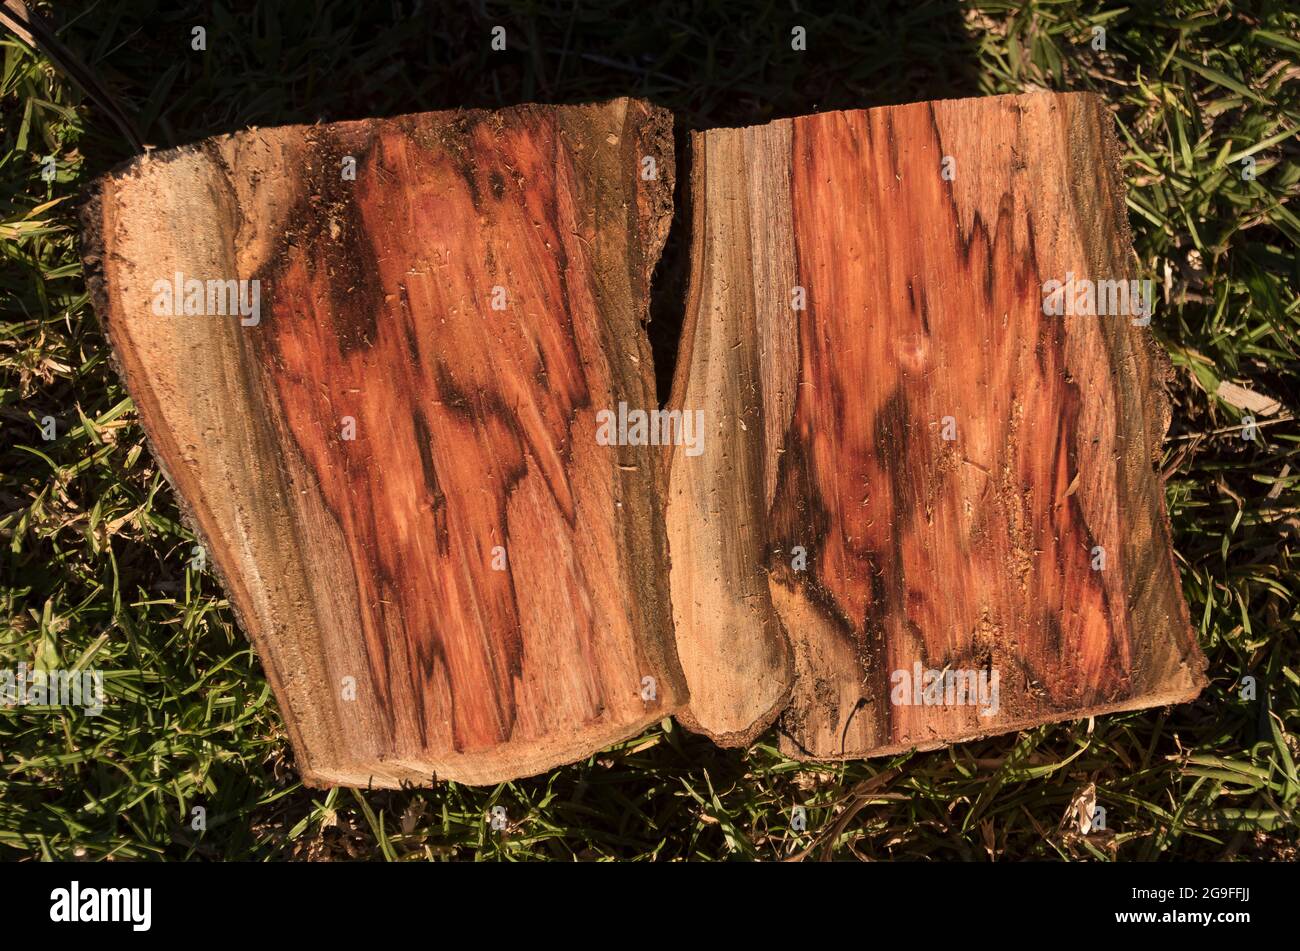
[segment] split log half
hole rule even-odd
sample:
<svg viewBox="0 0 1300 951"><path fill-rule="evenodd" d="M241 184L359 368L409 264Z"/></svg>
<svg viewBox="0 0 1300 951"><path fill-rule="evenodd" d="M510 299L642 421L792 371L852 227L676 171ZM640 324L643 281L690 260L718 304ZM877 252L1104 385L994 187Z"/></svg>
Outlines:
<svg viewBox="0 0 1300 951"><path fill-rule="evenodd" d="M87 270L94 301L155 451L265 664L307 781L317 784L392 786L446 779L481 785L531 775L588 755L677 710L686 696L670 630L659 467L637 447L598 445L595 414L618 405L654 406L654 380L647 336L648 282L671 216L673 157L670 116L640 101L620 100L601 105L445 113L246 132L148 156L101 180L84 213Z"/></svg>
<svg viewBox="0 0 1300 951"><path fill-rule="evenodd" d="M677 646L692 697L685 723L729 745L750 742L779 715L783 749L802 758L837 759L886 754L1096 714L1188 700L1202 689L1205 671L1175 569L1158 461L1170 413L1164 390L1167 361L1134 300L1117 307L1135 272L1112 119L1094 96L1043 94L942 102L808 116L752 128L707 131L692 138L693 271L671 407L706 412L703 451L672 448L667 516Z"/></svg>

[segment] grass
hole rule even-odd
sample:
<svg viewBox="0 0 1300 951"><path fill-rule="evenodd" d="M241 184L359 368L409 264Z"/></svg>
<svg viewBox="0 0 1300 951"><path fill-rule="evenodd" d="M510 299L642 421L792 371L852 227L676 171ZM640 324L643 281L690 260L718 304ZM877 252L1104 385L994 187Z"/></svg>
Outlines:
<svg viewBox="0 0 1300 951"><path fill-rule="evenodd" d="M405 792L312 791L300 787L275 702L214 578L189 563L191 545L86 301L74 214L77 194L95 176L130 154L126 140L45 60L6 35L0 98L0 487L0 664L104 669L111 702L98 718L70 709L0 708L0 855L10 859L776 859L781 857L904 859L1295 859L1297 851L1300 586L1297 425L1300 306L1297 134L1300 123L1300 16L1282 3L1181 2L1109 8L1078 2L905 3L864 14L794 12L791 4L616 0L591 10L558 0L478 5L379 4L361 15L347 2L245 5L92 2L57 5L58 33L133 115L144 140L160 148L243 127L441 108L643 95L677 112L680 132L832 108L1037 89L1095 89L1113 105L1124 143L1131 218L1142 272L1162 289L1153 326L1176 364L1175 416L1165 462L1179 568L1213 681L1196 703L1059 725L891 760L812 769L782 758L769 741L729 754L668 724L574 766L488 790L453 785ZM672 251L661 265L654 334L661 372L671 361L683 260ZM1226 380L1281 402L1245 440L1241 410L1216 394ZM1090 791L1106 810L1106 829L1084 836L1066 815ZM489 51L492 25L508 27L509 51ZM807 28L807 52L789 49L792 26ZM192 26L206 26L207 52L190 50ZM41 420L55 417L56 439L41 439ZM1244 676L1255 677L1256 697L1243 699ZM1105 50L1093 49L1094 26L1105 29ZM797 804L806 809L806 830L791 819ZM503 806L504 830L487 821Z"/></svg>

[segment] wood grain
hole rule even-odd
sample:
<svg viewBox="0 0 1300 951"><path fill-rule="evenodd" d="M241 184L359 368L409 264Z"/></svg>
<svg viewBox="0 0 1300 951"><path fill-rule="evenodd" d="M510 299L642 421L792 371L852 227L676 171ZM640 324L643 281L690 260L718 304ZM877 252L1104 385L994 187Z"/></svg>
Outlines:
<svg viewBox="0 0 1300 951"><path fill-rule="evenodd" d="M1132 316L1045 315L1043 283L1055 279L1127 280L1135 277L1112 120L1095 97L1075 94L996 97L807 116L750 129L708 131L692 138L693 272L672 406L706 409L708 439L702 456L671 452L667 516L677 641L692 700L685 722L725 743L747 743L779 714L783 750L806 759L854 758L938 745L1047 722L1191 699L1206 680L1173 560L1162 483L1155 468L1169 419L1163 352ZM997 701L901 689L919 668L923 685L945 670L969 687L998 673ZM796 286L806 293L805 309L794 309Z"/></svg>
<svg viewBox="0 0 1300 951"><path fill-rule="evenodd" d="M101 181L84 214L87 268L94 300L154 448L262 657L308 782L385 786L447 779L481 785L533 774L590 754L675 711L687 698L669 625L661 472L637 447L596 445L596 412L619 405L654 406L654 381L646 334L648 281L671 219L673 148L668 114L636 100L599 105L450 113L246 132L142 159ZM177 272L200 279L258 279L263 292L259 323L220 316L155 316L154 283ZM656 158L657 178L641 178L644 156ZM341 173L348 156L355 160L355 180Z"/></svg>

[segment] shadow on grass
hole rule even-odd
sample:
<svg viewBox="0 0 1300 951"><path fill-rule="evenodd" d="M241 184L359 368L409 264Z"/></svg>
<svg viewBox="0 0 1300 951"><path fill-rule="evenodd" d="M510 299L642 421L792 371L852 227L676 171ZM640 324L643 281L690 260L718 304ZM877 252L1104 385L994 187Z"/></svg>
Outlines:
<svg viewBox="0 0 1300 951"><path fill-rule="evenodd" d="M147 143L164 148L255 125L307 123L459 108L496 108L525 102L568 103L598 101L626 95L645 98L674 112L678 174L675 221L655 277L650 329L661 399L667 397L684 307L689 237L685 232L689 132L713 127L751 125L800 114L978 94L975 56L956 0L881 3L851 14L826 3L797 13L762 2L717 4L617 0L589 10L558 3L529 14L524 2L470 4L291 2L257 5L251 14L235 16L218 7L177 11L147 1L124 11L99 3L67 18L61 37L115 93ZM95 137L87 144L88 174L97 174L129 155L129 147L102 115L94 115ZM492 50L493 28L504 27L506 50ZM203 27L205 51L192 50L195 27ZM794 49L800 27L804 49Z"/></svg>

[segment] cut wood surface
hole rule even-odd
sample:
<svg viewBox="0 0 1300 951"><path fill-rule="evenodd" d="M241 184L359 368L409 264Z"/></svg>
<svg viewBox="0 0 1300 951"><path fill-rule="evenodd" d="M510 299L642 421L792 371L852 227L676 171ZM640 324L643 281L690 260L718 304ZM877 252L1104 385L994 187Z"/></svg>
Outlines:
<svg viewBox="0 0 1300 951"><path fill-rule="evenodd" d="M930 103L802 117L754 128L697 133L692 139L692 279L671 407L707 413L703 453L671 449L667 518L677 645L692 700L684 722L726 744L748 743L778 716L783 750L803 758L851 758L922 748L1048 722L1191 699L1204 685L1204 668L1175 570L1158 461L1170 414L1163 386L1168 364L1140 314L1047 313L1052 281L1127 281L1135 276L1112 119L1094 96L1042 94Z"/></svg>
<svg viewBox="0 0 1300 951"><path fill-rule="evenodd" d="M588 755L677 710L686 695L672 637L659 469L635 447L597 445L595 413L618 405L655 406L647 317L648 283L672 214L671 117L636 100L594 106L528 107L251 131L144 158L101 181L85 212L87 270L94 299L155 451L260 653L308 782L385 786L450 779L479 785L534 774ZM260 281L260 306L224 317L184 294L187 281ZM643 179L644 157L655 159L655 177ZM178 276L174 306L162 287Z"/></svg>

